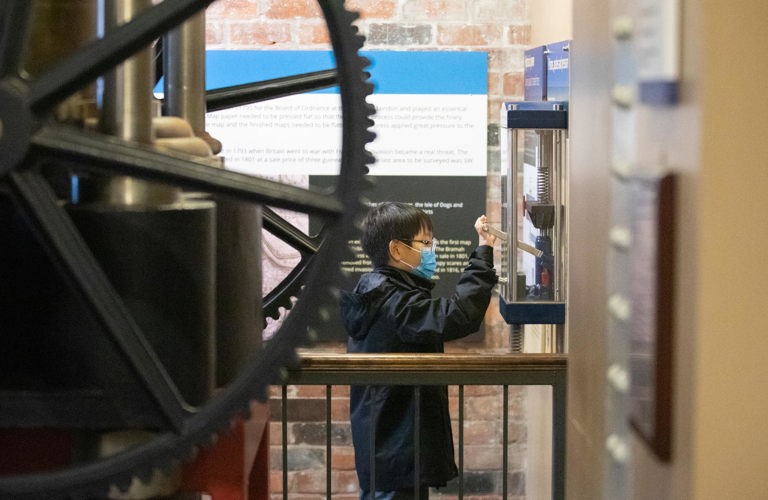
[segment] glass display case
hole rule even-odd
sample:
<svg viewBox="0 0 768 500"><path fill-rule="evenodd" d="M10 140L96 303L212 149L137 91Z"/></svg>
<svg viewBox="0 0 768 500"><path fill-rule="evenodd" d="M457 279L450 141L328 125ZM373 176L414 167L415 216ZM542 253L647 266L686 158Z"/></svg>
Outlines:
<svg viewBox="0 0 768 500"><path fill-rule="evenodd" d="M489 227L502 241L500 311L506 322L518 328L522 325L553 325L557 352L562 352L566 307L567 259L567 186L566 171L568 122L566 101L545 101L541 102L508 102L503 104L501 112L501 139L502 161L500 186L502 207L500 224Z"/></svg>

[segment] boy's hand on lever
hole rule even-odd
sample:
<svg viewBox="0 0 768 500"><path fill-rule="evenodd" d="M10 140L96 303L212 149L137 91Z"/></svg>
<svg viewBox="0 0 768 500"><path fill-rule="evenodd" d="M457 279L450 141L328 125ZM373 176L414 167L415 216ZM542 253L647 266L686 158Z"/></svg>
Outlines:
<svg viewBox="0 0 768 500"><path fill-rule="evenodd" d="M481 215L476 221L474 225L475 229L479 236L479 246L486 245L493 246L497 239L495 235L491 234L487 231L487 219L486 215Z"/></svg>

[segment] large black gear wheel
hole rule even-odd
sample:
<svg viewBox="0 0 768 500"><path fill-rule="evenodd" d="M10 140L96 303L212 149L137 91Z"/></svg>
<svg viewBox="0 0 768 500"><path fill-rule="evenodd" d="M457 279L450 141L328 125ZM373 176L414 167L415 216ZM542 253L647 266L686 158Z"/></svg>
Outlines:
<svg viewBox="0 0 768 500"><path fill-rule="evenodd" d="M27 227L101 327L99 338L79 338L77 330L69 333L72 346L109 345L115 353L107 367L99 353L85 349L81 354L94 366L102 365L100 380L114 380L113 371L118 368L129 377L120 381L120 387L100 387L104 394L138 395L138 400L116 397L114 406L131 414L138 407L152 425L153 439L109 457L77 464L62 470L0 477L0 498L101 498L112 485L124 490L133 478L147 479L154 471L188 459L230 425L232 417L249 415L251 400L266 401L269 384L279 382L282 371L295 362L297 348L306 344L325 317L323 308L333 306L328 299L362 205L359 197L366 186L365 173L373 159L364 146L374 138L371 131L373 108L365 99L373 91L366 72L368 61L359 55L364 40L353 24L358 15L346 10L342 0L319 0L331 39L336 64L335 79L340 90L342 118L342 148L337 185L333 191L321 193L216 168L188 156L163 152L57 122L52 116L54 108L65 99L209 5L214 0L165 0L141 12L131 21L76 51L58 64L31 78L21 70L21 54L31 22L32 3L28 0L3 0L0 4L0 193ZM284 301L287 294L299 296L276 335L253 355L234 379L196 407L185 401L124 302L102 269L50 182L49 172L73 168L166 183L188 190L219 195L265 207L267 228L302 253L302 264L284 283L269 301ZM325 218L322 236L313 238L302 235L267 209L267 205ZM0 384L0 418L6 425L26 396ZM74 394L64 389L32 398L55 414L58 404ZM0 343L14 340L0 323ZM35 361L46 364L48 354L42 350ZM14 241L0 241L0 249L19 243ZM0 301L13 291L0 289ZM75 410L84 414L91 410L87 405ZM71 421L78 416L66 415L64 420Z"/></svg>

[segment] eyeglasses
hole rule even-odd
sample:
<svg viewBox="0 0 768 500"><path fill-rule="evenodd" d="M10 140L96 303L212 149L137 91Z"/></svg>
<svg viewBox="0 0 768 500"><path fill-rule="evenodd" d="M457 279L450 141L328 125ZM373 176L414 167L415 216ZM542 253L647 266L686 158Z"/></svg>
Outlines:
<svg viewBox="0 0 768 500"><path fill-rule="evenodd" d="M428 248L433 252L435 251L437 244L437 239L427 240L412 239L400 238L396 238L403 242L408 242L412 243L414 242L418 242L424 245L425 249Z"/></svg>

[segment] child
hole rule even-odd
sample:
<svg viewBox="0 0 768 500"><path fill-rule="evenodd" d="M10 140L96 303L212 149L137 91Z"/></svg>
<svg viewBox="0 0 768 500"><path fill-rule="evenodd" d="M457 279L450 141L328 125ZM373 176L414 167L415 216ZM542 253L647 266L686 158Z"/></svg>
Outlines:
<svg viewBox="0 0 768 500"><path fill-rule="evenodd" d="M405 353L443 353L445 341L461 338L478 331L486 311L497 279L493 266L493 248L496 238L483 230L486 216L479 216L474 226L479 236L479 246L469 257L469 263L462 273L451 298L433 298L430 293L435 284L430 280L436 268L435 242L431 218L421 210L405 203L385 202L372 207L363 223L362 248L372 261L373 271L363 274L353 292L344 292L341 301L341 316L348 334L348 353L400 352ZM357 474L361 490L360 499L414 499L414 416L416 412L413 386L351 386L350 413ZM442 486L457 475L448 404L447 386L422 386L419 399L421 460L419 498L427 499L429 486ZM371 443L375 438L375 497L370 496L371 474Z"/></svg>

